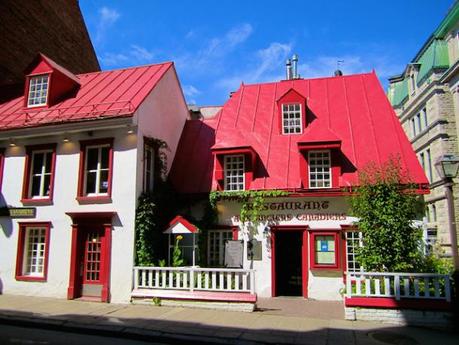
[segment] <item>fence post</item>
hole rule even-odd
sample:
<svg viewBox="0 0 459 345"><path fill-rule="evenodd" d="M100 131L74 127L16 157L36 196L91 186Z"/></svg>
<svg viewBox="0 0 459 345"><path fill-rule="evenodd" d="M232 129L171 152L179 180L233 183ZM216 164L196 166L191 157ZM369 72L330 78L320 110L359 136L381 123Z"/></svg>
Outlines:
<svg viewBox="0 0 459 345"><path fill-rule="evenodd" d="M193 292L194 290L195 285L194 276L194 269L196 268L192 267L191 268L189 272L190 272L190 283L189 288L190 286L190 291Z"/></svg>
<svg viewBox="0 0 459 345"><path fill-rule="evenodd" d="M346 274L346 294L349 299L352 295L352 291L351 278L347 271Z"/></svg>
<svg viewBox="0 0 459 345"><path fill-rule="evenodd" d="M250 272L250 293L253 294L255 293L255 275L253 270L248 271Z"/></svg>
<svg viewBox="0 0 459 345"><path fill-rule="evenodd" d="M136 267L134 267L134 289L138 289L138 284L139 286L138 279L138 268Z"/></svg>
<svg viewBox="0 0 459 345"><path fill-rule="evenodd" d="M400 275L396 274L394 277L394 281L395 297L397 301L400 300Z"/></svg>

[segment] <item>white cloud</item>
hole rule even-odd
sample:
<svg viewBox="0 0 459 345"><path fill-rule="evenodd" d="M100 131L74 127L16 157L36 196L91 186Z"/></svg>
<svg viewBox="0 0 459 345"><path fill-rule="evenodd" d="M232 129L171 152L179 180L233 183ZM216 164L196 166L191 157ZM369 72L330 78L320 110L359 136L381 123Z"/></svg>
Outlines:
<svg viewBox="0 0 459 345"><path fill-rule="evenodd" d="M98 56L99 60L101 61L103 65L108 66L117 66L125 64L129 61L129 57L127 55L120 53L105 53L101 56Z"/></svg>
<svg viewBox="0 0 459 345"><path fill-rule="evenodd" d="M222 36L212 38L200 49L194 52L187 53L181 56L174 58L178 69L182 71L191 71L198 74L218 69L223 65L223 61L228 54L234 51L237 47L248 39L253 31L252 25L245 23L232 28ZM187 38L196 36L194 32L190 31L186 36Z"/></svg>
<svg viewBox="0 0 459 345"><path fill-rule="evenodd" d="M98 10L99 16L97 27L96 30L95 41L99 43L102 41L106 33L107 29L111 26L119 19L121 15L120 14L117 10L109 8L104 6Z"/></svg>
<svg viewBox="0 0 459 345"><path fill-rule="evenodd" d="M152 60L154 56L153 52L150 51L143 47L136 45L131 45L131 54L137 61L144 62L148 62Z"/></svg>
<svg viewBox="0 0 459 345"><path fill-rule="evenodd" d="M152 63L155 56L154 52L151 51L141 46L137 45L131 45L129 50L121 53L115 53L107 52L98 57L104 66L111 67L122 67L127 65L142 64Z"/></svg>
<svg viewBox="0 0 459 345"><path fill-rule="evenodd" d="M225 77L217 81L216 85L221 88L225 89L226 92L236 89L241 82L250 83L254 83L279 80L283 78L284 72L283 68L285 60L292 50L292 43L286 43L272 42L267 48L261 49L255 52L255 62L249 68L242 71L231 76Z"/></svg>
<svg viewBox="0 0 459 345"><path fill-rule="evenodd" d="M192 85L190 84L188 85L183 85L183 91L186 98L188 104L197 104L195 97L201 94L202 92Z"/></svg>
<svg viewBox="0 0 459 345"><path fill-rule="evenodd" d="M201 91L200 91L192 85L185 85L184 84L183 89L185 96L192 97L196 96L197 95L201 94Z"/></svg>

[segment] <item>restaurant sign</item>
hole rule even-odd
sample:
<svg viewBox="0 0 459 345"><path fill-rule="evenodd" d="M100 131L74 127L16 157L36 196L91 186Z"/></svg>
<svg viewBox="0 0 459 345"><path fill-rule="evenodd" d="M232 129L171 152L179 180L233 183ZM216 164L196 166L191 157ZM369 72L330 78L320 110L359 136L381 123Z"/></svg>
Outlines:
<svg viewBox="0 0 459 345"><path fill-rule="evenodd" d="M36 214L36 208L34 207L1 207L0 210L0 215L1 217L22 218L35 218Z"/></svg>

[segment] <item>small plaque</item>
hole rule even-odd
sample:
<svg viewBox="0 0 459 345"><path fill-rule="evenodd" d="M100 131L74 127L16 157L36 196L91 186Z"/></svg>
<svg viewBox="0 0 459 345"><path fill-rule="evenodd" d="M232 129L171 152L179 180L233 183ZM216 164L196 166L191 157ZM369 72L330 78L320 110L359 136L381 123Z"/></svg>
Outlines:
<svg viewBox="0 0 459 345"><path fill-rule="evenodd" d="M36 214L36 208L34 207L2 207L4 208L0 208L0 216L4 216L14 218L35 218Z"/></svg>
<svg viewBox="0 0 459 345"><path fill-rule="evenodd" d="M262 242L254 239L247 242L247 259L250 260L258 261L262 260Z"/></svg>
<svg viewBox="0 0 459 345"><path fill-rule="evenodd" d="M232 268L239 268L243 267L243 243L242 241L234 240L228 240L225 244L225 267Z"/></svg>

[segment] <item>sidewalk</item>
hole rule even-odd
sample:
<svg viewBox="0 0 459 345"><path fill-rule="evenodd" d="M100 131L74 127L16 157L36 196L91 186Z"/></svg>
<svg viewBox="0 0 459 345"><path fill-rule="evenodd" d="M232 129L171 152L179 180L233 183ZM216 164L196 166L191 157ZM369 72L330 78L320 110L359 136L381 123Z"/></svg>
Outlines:
<svg viewBox="0 0 459 345"><path fill-rule="evenodd" d="M153 340L171 343L190 344L350 344L439 344L446 345L459 344L459 335L447 332L366 322L353 322L342 320L339 314L326 318L323 310L337 309L331 305L320 307L321 302L315 302L304 317L299 310L297 301L284 303L278 300L261 302L266 307L259 311L251 313L182 308L162 307L143 305L107 304L94 302L72 301L59 299L5 295L0 295L0 323L29 325L33 327L92 334L97 334L145 340ZM312 316L314 308L318 310L319 317ZM400 342L401 337L408 337L404 343ZM385 343L374 339L386 339Z"/></svg>

